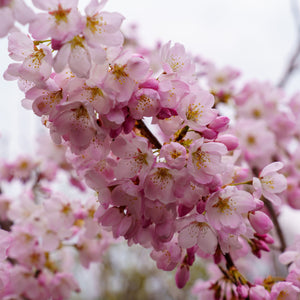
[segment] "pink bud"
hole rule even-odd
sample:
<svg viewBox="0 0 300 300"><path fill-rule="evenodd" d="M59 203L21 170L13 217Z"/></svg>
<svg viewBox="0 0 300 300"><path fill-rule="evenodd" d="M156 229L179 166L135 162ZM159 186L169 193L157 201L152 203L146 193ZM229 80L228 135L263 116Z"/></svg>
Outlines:
<svg viewBox="0 0 300 300"><path fill-rule="evenodd" d="M153 78L151 78L147 80L139 85L139 88L148 88L156 90L158 90L159 85L159 81Z"/></svg>
<svg viewBox="0 0 300 300"><path fill-rule="evenodd" d="M255 210L257 210L257 211L263 208L264 206L264 202L261 200L257 198L254 198L255 203L256 205Z"/></svg>
<svg viewBox="0 0 300 300"><path fill-rule="evenodd" d="M249 217L249 219L250 223L256 232L262 235L267 233L273 228L273 224L271 220L264 212L260 211L255 211L255 212L250 214Z"/></svg>
<svg viewBox="0 0 300 300"><path fill-rule="evenodd" d="M272 236L268 234L266 234L265 236L264 234L264 239L263 240L268 244L273 244L274 242L274 240Z"/></svg>
<svg viewBox="0 0 300 300"><path fill-rule="evenodd" d="M185 261L189 266L192 266L195 260L195 253L198 247L196 246L193 247L188 249L187 250L187 255Z"/></svg>
<svg viewBox="0 0 300 300"><path fill-rule="evenodd" d="M179 217L182 217L188 214L193 208L193 205L192 207L188 207L184 205L183 206L182 204L178 206L178 213Z"/></svg>
<svg viewBox="0 0 300 300"><path fill-rule="evenodd" d="M262 250L268 252L270 251L270 249L266 243L264 241L260 240L258 242L257 240L257 245L261 251Z"/></svg>
<svg viewBox="0 0 300 300"><path fill-rule="evenodd" d="M173 236L174 232L174 227L172 222L165 222L163 223L157 224L155 227L155 233L162 242L167 242L171 240Z"/></svg>
<svg viewBox="0 0 300 300"><path fill-rule="evenodd" d="M176 284L179 289L180 287L180 289L184 287L189 279L190 275L189 268L189 266L185 264L181 264L179 268L177 270L175 277Z"/></svg>
<svg viewBox="0 0 300 300"><path fill-rule="evenodd" d="M196 209L199 214L202 214L205 210L206 205L204 201L199 201L197 205Z"/></svg>
<svg viewBox="0 0 300 300"><path fill-rule="evenodd" d="M230 119L228 117L224 116L219 116L209 124L209 128L210 128L218 132L220 132L226 130L228 126Z"/></svg>
<svg viewBox="0 0 300 300"><path fill-rule="evenodd" d="M116 129L111 129L109 134L111 138L116 138L122 131L122 126L121 126Z"/></svg>
<svg viewBox="0 0 300 300"><path fill-rule="evenodd" d="M264 299L268 300L270 299L270 295L266 289L262 286L261 285L257 285L252 287L251 287L249 291L249 296L250 300L259 300Z"/></svg>
<svg viewBox="0 0 300 300"><path fill-rule="evenodd" d="M86 186L80 181L77 179L73 177L70 178L70 183L74 186L78 188L80 191L84 192L86 190Z"/></svg>
<svg viewBox="0 0 300 300"><path fill-rule="evenodd" d="M235 136L229 134L225 134L217 137L216 142L218 142L222 143L226 146L228 151L229 151L233 150L237 148L239 144L238 138Z"/></svg>
<svg viewBox="0 0 300 300"><path fill-rule="evenodd" d="M157 118L162 120L168 118L170 118L172 116L176 116L177 114L176 110L169 108L162 108L157 115Z"/></svg>
<svg viewBox="0 0 300 300"><path fill-rule="evenodd" d="M244 285L238 285L237 287L237 291L239 295L242 299L246 299L248 297L249 287Z"/></svg>
<svg viewBox="0 0 300 300"><path fill-rule="evenodd" d="M61 46L62 48L63 43L59 40L52 39L51 41L51 45L53 50L60 50Z"/></svg>
<svg viewBox="0 0 300 300"><path fill-rule="evenodd" d="M206 129L202 131L202 136L207 139L215 139L217 136L217 132L209 128L206 128Z"/></svg>
<svg viewBox="0 0 300 300"><path fill-rule="evenodd" d="M133 130L135 124L135 120L132 117L128 116L127 116L124 123L123 124L123 129L125 134L127 134L132 131L132 128Z"/></svg>
<svg viewBox="0 0 300 300"><path fill-rule="evenodd" d="M248 168L244 168L237 166L239 167L235 167L235 174L234 178L236 183L242 182L246 180L249 176L249 170Z"/></svg>
<svg viewBox="0 0 300 300"><path fill-rule="evenodd" d="M223 256L221 251L219 247L216 249L216 251L213 257L214 258L214 262L215 264L219 264L222 260Z"/></svg>

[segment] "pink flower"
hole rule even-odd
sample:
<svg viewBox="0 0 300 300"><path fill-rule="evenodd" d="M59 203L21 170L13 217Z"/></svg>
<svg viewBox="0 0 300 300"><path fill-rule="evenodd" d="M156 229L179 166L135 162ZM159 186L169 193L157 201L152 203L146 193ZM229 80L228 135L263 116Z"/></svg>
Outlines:
<svg viewBox="0 0 300 300"><path fill-rule="evenodd" d="M157 163L148 174L145 181L144 188L145 196L152 200L158 200L165 204L176 201L176 199L173 194L174 183L175 175L174 170L171 169L166 165L162 163Z"/></svg>
<svg viewBox="0 0 300 300"><path fill-rule="evenodd" d="M73 39L65 43L58 51L55 57L53 66L54 70L58 73L62 72L65 68L67 64L70 68L72 72L76 75L81 78L89 78L90 72L92 65L92 59L91 54L87 45L84 38L78 35L73 37ZM103 57L100 61L103 62L104 60L104 54L100 56Z"/></svg>
<svg viewBox="0 0 300 300"><path fill-rule="evenodd" d="M276 154L276 150L275 137L274 133L269 130L267 126L263 120L255 121L248 119L242 119L237 122L235 126L235 130L236 134L239 139L241 148L243 152L244 157L251 165L259 168L263 168L267 164L269 164L272 160L272 156Z"/></svg>
<svg viewBox="0 0 300 300"><path fill-rule="evenodd" d="M80 292L80 289L77 283L71 274L62 272L57 272L53 277L50 284L50 293L53 300L55 300L68 299L70 296L72 292Z"/></svg>
<svg viewBox="0 0 300 300"><path fill-rule="evenodd" d="M283 264L290 264L292 263L296 268L300 270L300 242L299 237L298 237L293 245L283 252L279 257L279 261Z"/></svg>
<svg viewBox="0 0 300 300"><path fill-rule="evenodd" d="M57 114L53 117L52 122L52 126L53 134L57 135L56 139L62 137L65 141L69 141L72 151L76 153L86 149L89 145L92 139L97 133L98 127L94 118L94 113L90 106L84 104L80 102L70 102L72 103L61 105L57 110Z"/></svg>
<svg viewBox="0 0 300 300"><path fill-rule="evenodd" d="M110 65L108 70L107 75L103 84L112 91L117 102L122 104L125 103L127 104L133 93L137 88L137 83L146 80L150 74L148 62L142 57L138 55L133 55L128 52L123 52L121 55L114 59Z"/></svg>
<svg viewBox="0 0 300 300"><path fill-rule="evenodd" d="M256 208L256 204L253 197L250 193L240 190L232 186L228 186L223 189L213 194L208 200L206 205L207 217L209 222L211 226L217 230L233 233L239 231L245 231L245 223L244 214Z"/></svg>
<svg viewBox="0 0 300 300"><path fill-rule="evenodd" d="M249 292L249 296L250 300L270 300L270 296L269 292L262 286L260 285L256 285L252 287L250 287Z"/></svg>
<svg viewBox="0 0 300 300"><path fill-rule="evenodd" d="M205 253L213 255L215 253L218 243L217 237L209 225L205 222L204 217L202 221L198 221L200 214L196 221L192 222L179 231L178 240L179 245L184 248L190 248L196 245Z"/></svg>
<svg viewBox="0 0 300 300"><path fill-rule="evenodd" d="M128 106L130 110L130 114L133 118L138 120L143 118L144 116L146 117L150 117L157 114L159 107L160 94L154 89L148 88L140 88L140 89L136 91L128 104Z"/></svg>
<svg viewBox="0 0 300 300"><path fill-rule="evenodd" d="M259 197L261 192L263 196L269 200L275 205L280 205L281 201L280 197L275 194L280 193L286 189L287 185L287 181L284 175L278 173L277 171L283 168L283 163L279 162L274 162L264 167L260 173L259 178L253 178L253 185L257 192Z"/></svg>
<svg viewBox="0 0 300 300"><path fill-rule="evenodd" d="M47 90L41 90L40 93L42 95L38 95L34 100L32 104L32 109L36 115L40 116L45 115L49 115L51 119L51 117L56 113L57 104L58 105L64 102L65 98L61 89L55 91ZM30 92L32 89L28 91ZM27 95L28 97L28 92Z"/></svg>
<svg viewBox="0 0 300 300"><path fill-rule="evenodd" d="M22 61L22 63L18 63L10 64L4 75L7 80L11 80L15 79L19 77L25 80L31 81L37 84L44 85L44 81L45 81L50 77L52 70L52 56L50 48L44 45L36 46L30 38L24 34L20 32L13 32L9 37L9 50L11 58L17 61Z"/></svg>
<svg viewBox="0 0 300 300"><path fill-rule="evenodd" d="M300 289L294 285L290 282L276 282L272 287L270 295L270 300L286 299L287 300L298 300L300 295Z"/></svg>
<svg viewBox="0 0 300 300"><path fill-rule="evenodd" d="M214 64L210 63L206 68L208 85L213 92L219 95L220 94L225 94L230 95L234 89L234 85L233 81L240 75L239 71L228 66L221 68L217 68Z"/></svg>
<svg viewBox="0 0 300 300"><path fill-rule="evenodd" d="M13 29L14 23L14 19L13 14L10 8L8 7L0 7L0 16L2 24L0 31L0 36L1 38L6 36L9 32L12 27Z"/></svg>
<svg viewBox="0 0 300 300"><path fill-rule="evenodd" d="M186 125L197 131L202 131L205 127L207 125L216 118L217 114L215 110L212 107L214 103L214 99L213 95L203 90L198 89L198 90L193 91L182 99L180 101L177 110L179 116L184 120Z"/></svg>
<svg viewBox="0 0 300 300"><path fill-rule="evenodd" d="M159 82L159 87L160 101L160 105L165 108L176 109L177 106L180 101L184 95L190 91L190 86L186 83L183 81L178 79L172 75L162 75L158 78Z"/></svg>
<svg viewBox="0 0 300 300"><path fill-rule="evenodd" d="M156 264L158 268L166 271L170 271L174 269L177 265L181 259L181 253L182 253L181 249L178 245L178 244L173 242L169 242L169 243L164 244L164 250L160 251L152 250L151 254L150 255L152 259L156 261Z"/></svg>
<svg viewBox="0 0 300 300"><path fill-rule="evenodd" d="M191 76L194 70L194 66L191 62L191 61L190 57L186 54L184 46L182 44L176 43L171 48L171 41L168 42L168 43L164 45L161 49L161 56L162 64L163 68L166 73L179 73L183 75L186 75Z"/></svg>
<svg viewBox="0 0 300 300"><path fill-rule="evenodd" d="M186 151L185 147L180 144L176 142L171 142L170 144L166 144L161 148L160 153L160 157L164 157L166 159L166 163L172 168L178 169L179 170L183 168L185 166L187 157L186 156Z"/></svg>
<svg viewBox="0 0 300 300"><path fill-rule="evenodd" d="M175 280L177 287L181 289L182 288L185 286L188 281L190 277L189 265L182 263L177 269L177 271L175 275Z"/></svg>
<svg viewBox="0 0 300 300"><path fill-rule="evenodd" d="M117 166L115 168L116 179L131 178L135 176L139 177L141 183L142 185L147 174L150 170L154 162L154 157L152 151L149 147L147 140L143 138L127 135L126 138L122 136L117 137L111 144L111 149L114 154L119 158L117 162Z"/></svg>
<svg viewBox="0 0 300 300"><path fill-rule="evenodd" d="M84 35L89 45L97 48L101 45L110 46L122 46L124 39L123 35L120 30L120 27L124 19L122 15L116 12L112 13L106 12L101 11L106 1L101 1L99 4L98 0L91 0L89 4L85 9L86 15L86 26L84 30Z"/></svg>
<svg viewBox="0 0 300 300"><path fill-rule="evenodd" d="M79 254L80 263L86 268L89 268L91 262L98 262L102 257L101 253L102 254L103 250L101 246L101 241L95 239L87 238L86 238L81 235L78 242L76 244L76 249L78 250Z"/></svg>
<svg viewBox="0 0 300 300"><path fill-rule="evenodd" d="M19 22L24 25L33 20L34 20L35 15L31 8L28 7L23 0L4 0L0 1L0 17L1 21L0 32L0 37L2 37L6 36L13 27L14 26L14 22L15 20Z"/></svg>
<svg viewBox="0 0 300 300"><path fill-rule="evenodd" d="M0 261L3 261L7 256L8 248L10 247L11 239L10 234L8 232L1 229L0 230Z"/></svg>
<svg viewBox="0 0 300 300"><path fill-rule="evenodd" d="M300 283L299 279L300 275L300 269L296 268L291 270L290 271L287 277L286 276L286 281L294 283L292 284L298 287L299 289L300 287Z"/></svg>
<svg viewBox="0 0 300 300"><path fill-rule="evenodd" d="M227 150L226 146L220 143L210 142L205 143L203 138L200 138L192 143L189 150L189 154L187 167L190 174L194 177L197 182L204 184L209 183L213 180L213 176L224 171L224 166L221 161L222 155L226 154Z"/></svg>
<svg viewBox="0 0 300 300"><path fill-rule="evenodd" d="M112 204L118 207L126 207L126 214L134 216L136 218L142 218L141 213L141 209L142 205L140 189L137 185L133 184L130 180L114 188L111 195Z"/></svg>
<svg viewBox="0 0 300 300"><path fill-rule="evenodd" d="M48 1L46 2L42 0L33 0L33 4L38 8L47 12L48 13L39 13L34 21L30 23L29 30L34 39L39 40L43 40L49 38L49 37L60 42L71 39L76 35L80 33L84 27L84 21L77 8L78 0L54 0L50 2Z"/></svg>
<svg viewBox="0 0 300 300"><path fill-rule="evenodd" d="M102 225L103 226L109 228L113 233L114 238L119 238L117 237L123 236L128 238L133 231L138 229L136 225L135 220L130 214L126 214L125 209L121 210L123 209L116 207L110 207L109 209L105 210L103 208L99 207L97 211L95 216Z"/></svg>
<svg viewBox="0 0 300 300"><path fill-rule="evenodd" d="M34 229L31 223L24 226L24 224L20 225L14 225L13 229L12 230L11 240L11 244L8 250L8 256L17 259L21 259L27 255L27 253L31 252L37 243L37 238L34 232Z"/></svg>
<svg viewBox="0 0 300 300"><path fill-rule="evenodd" d="M254 212L249 214L249 219L250 223L257 233L261 235L268 233L273 227L273 224L271 220L264 212L260 211L256 211Z"/></svg>
<svg viewBox="0 0 300 300"><path fill-rule="evenodd" d="M114 103L110 97L109 93L104 90L102 86L91 84L87 81L83 79L75 78L70 81L68 88L70 89L69 93L69 97L73 102L78 101L88 101L98 114L107 114L112 108Z"/></svg>
<svg viewBox="0 0 300 300"><path fill-rule="evenodd" d="M196 296L198 300L203 300L201 299L210 300L216 300L215 293L217 292L212 288L215 284L216 283L212 280L205 281L200 279L198 279L194 285L192 289L192 294Z"/></svg>

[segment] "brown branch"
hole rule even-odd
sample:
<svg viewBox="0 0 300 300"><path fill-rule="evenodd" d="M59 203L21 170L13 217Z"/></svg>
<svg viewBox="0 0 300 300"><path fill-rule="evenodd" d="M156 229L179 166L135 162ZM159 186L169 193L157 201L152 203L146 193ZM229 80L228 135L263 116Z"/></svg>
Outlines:
<svg viewBox="0 0 300 300"><path fill-rule="evenodd" d="M161 149L162 145L161 144L158 140L149 129L142 120L137 120L135 126L140 132L141 135L147 138L152 145L157 149Z"/></svg>
<svg viewBox="0 0 300 300"><path fill-rule="evenodd" d="M298 37L298 40L296 48L289 61L286 69L278 83L277 86L282 88L282 87L286 86L287 82L289 81L295 70L299 68L298 60L300 55L300 15L298 2L295 0L291 0L290 3L293 16Z"/></svg>
<svg viewBox="0 0 300 300"><path fill-rule="evenodd" d="M180 141L184 138L187 133L189 129L189 126L184 126L186 127L182 128L175 140L175 142L179 142Z"/></svg>
<svg viewBox="0 0 300 300"><path fill-rule="evenodd" d="M265 204L265 205L269 212L274 225L274 227L280 242L280 248L279 248L281 252L285 252L284 251L286 248L286 243L284 235L278 220L276 213L272 204L270 201L264 198L263 200Z"/></svg>
<svg viewBox="0 0 300 300"><path fill-rule="evenodd" d="M277 86L281 88L285 86L295 70L299 68L299 66L297 62L298 59L300 54L300 42L299 40L297 47L294 52L290 59L287 67L284 73L278 83Z"/></svg>

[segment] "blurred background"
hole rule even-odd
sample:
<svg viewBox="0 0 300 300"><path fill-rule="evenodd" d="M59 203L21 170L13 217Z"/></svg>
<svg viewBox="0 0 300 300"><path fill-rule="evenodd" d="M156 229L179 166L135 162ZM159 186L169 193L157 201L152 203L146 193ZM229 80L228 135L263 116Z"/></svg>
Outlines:
<svg viewBox="0 0 300 300"><path fill-rule="evenodd" d="M214 62L219 67L229 65L238 69L242 72L242 81L255 79L278 84L284 75L293 56L297 59L299 40L299 1L295 0L196 0L154 0L148 1L126 0L109 0L105 7L106 11L117 11L125 16L124 28L128 28L133 24L138 25L138 35L142 43L150 47L154 47L157 41L166 42L170 41L182 43L190 53L201 56ZM76 299L98 299L95 291L109 287L116 292L105 294L102 299L160 299L160 293L164 291L164 299L187 299L184 291L170 293L174 286L173 274L169 275L165 272L157 272L154 263L149 262L147 253L139 249L120 246L110 251L100 269L96 267L94 271L98 279L94 281L80 269L76 271L80 273L86 297ZM22 94L18 89L16 82L6 82L0 75L0 158L11 159L21 154L34 152L36 136L43 131L40 121L31 111L27 111L21 106ZM285 232L289 232L291 236L298 230L296 224L289 221L292 214L297 219L297 215L288 209L281 217ZM287 93L291 94L300 89L300 73L296 70L286 83L285 88ZM0 42L0 57L1 75L11 61L7 54L7 40L3 38ZM195 272L205 278L206 274L200 263ZM151 290L149 298L142 291ZM82 8L88 1L82 1ZM126 261L125 268L122 263ZM126 280L122 282L124 275ZM111 274L113 268L115 273ZM127 283L134 282L134 285Z"/></svg>

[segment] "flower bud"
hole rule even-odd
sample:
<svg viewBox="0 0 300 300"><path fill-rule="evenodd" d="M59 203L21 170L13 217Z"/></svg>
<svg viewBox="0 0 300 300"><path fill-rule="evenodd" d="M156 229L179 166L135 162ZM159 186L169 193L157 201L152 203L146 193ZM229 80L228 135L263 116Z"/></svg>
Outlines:
<svg viewBox="0 0 300 300"><path fill-rule="evenodd" d="M233 150L237 148L239 144L238 139L237 137L229 134L225 134L217 137L216 142L218 142L222 143L226 146L228 151L229 151Z"/></svg>
<svg viewBox="0 0 300 300"><path fill-rule="evenodd" d="M189 268L189 266L185 264L181 264L179 268L177 270L175 277L176 284L179 289L180 287L180 289L184 287L189 279L190 275Z"/></svg>
<svg viewBox="0 0 300 300"><path fill-rule="evenodd" d="M250 223L257 233L262 235L267 233L273 228L273 224L271 220L264 212L260 211L256 211L253 213L249 214L249 219Z"/></svg>
<svg viewBox="0 0 300 300"><path fill-rule="evenodd" d="M224 116L219 116L209 124L209 128L214 130L218 132L220 132L226 130L228 126L230 119L228 117Z"/></svg>
<svg viewBox="0 0 300 300"><path fill-rule="evenodd" d="M249 287L245 285L238 285L237 288L238 295L243 299L246 299L248 297Z"/></svg>

